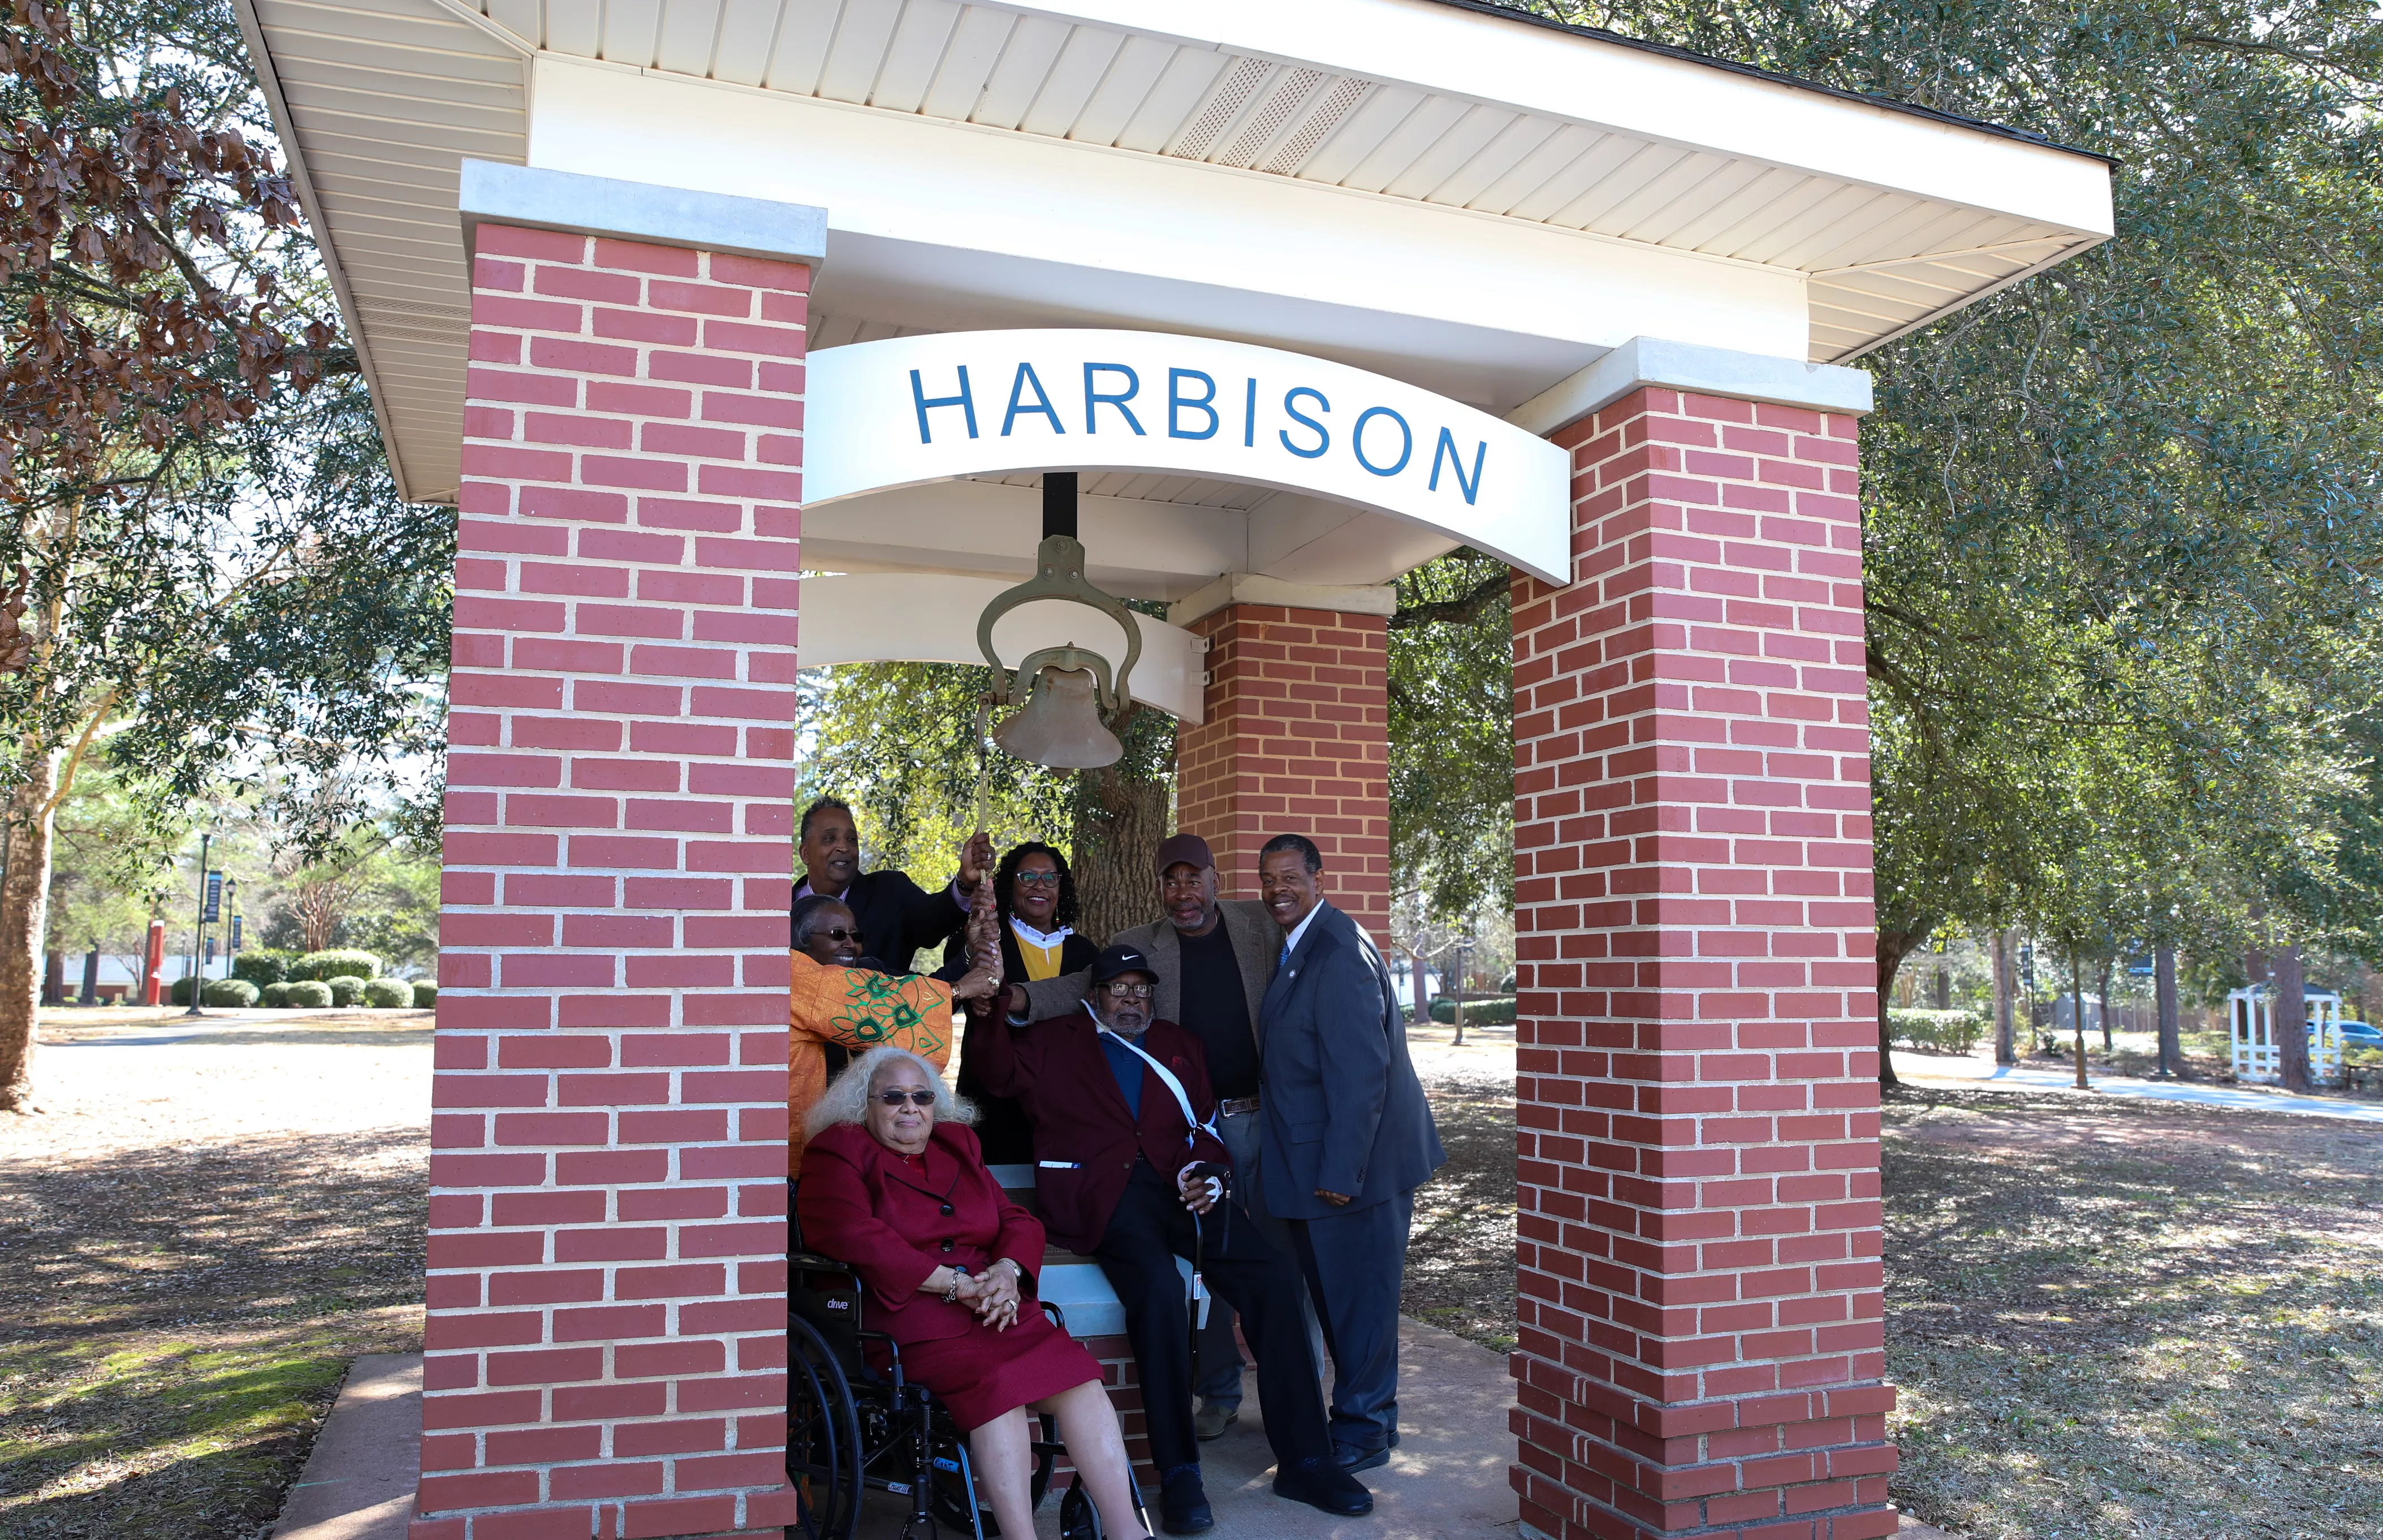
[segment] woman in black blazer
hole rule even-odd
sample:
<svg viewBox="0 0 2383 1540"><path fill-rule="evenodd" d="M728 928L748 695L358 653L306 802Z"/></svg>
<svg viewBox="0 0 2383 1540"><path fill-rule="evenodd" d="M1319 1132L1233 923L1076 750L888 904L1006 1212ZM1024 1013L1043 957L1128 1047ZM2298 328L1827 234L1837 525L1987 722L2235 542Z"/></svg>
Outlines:
<svg viewBox="0 0 2383 1540"><path fill-rule="evenodd" d="M993 879L1006 980L1045 979L1088 968L1099 953L1095 943L1072 930L1079 907L1072 876L1061 853L1044 843L1028 842L1012 848L1003 857ZM963 1034L957 1089L979 1107L978 1134L987 1164L1030 1164L1035 1159L1030 1123L1012 1099L987 1095L977 1066L978 1019L990 1030L1004 1030L997 1012L992 1016L972 1019ZM967 962L964 934L945 945L946 969Z"/></svg>

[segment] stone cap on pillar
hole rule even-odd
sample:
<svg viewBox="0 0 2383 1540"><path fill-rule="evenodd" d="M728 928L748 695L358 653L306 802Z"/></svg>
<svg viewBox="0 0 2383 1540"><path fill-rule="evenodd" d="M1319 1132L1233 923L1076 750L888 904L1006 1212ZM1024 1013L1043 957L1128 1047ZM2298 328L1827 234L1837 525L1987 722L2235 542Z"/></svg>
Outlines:
<svg viewBox="0 0 2383 1540"><path fill-rule="evenodd" d="M819 265L824 260L827 214L820 207L465 158L460 167L459 209L467 255L475 252L480 221Z"/></svg>
<svg viewBox="0 0 2383 1540"><path fill-rule="evenodd" d="M1232 605L1249 604L1333 612L1390 616L1397 609L1395 586L1369 585L1306 585L1260 574L1224 573L1168 609L1168 622L1182 627Z"/></svg>
<svg viewBox="0 0 2383 1540"><path fill-rule="evenodd" d="M1543 437L1645 386L1859 416L1873 408L1872 380L1867 370L1842 365L1808 363L1803 361L1640 336L1625 342L1507 414L1506 420Z"/></svg>

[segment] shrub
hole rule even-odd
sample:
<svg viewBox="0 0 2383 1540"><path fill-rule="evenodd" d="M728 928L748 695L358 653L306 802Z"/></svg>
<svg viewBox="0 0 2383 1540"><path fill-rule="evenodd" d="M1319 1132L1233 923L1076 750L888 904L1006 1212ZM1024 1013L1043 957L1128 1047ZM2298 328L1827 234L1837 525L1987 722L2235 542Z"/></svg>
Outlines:
<svg viewBox="0 0 2383 1540"><path fill-rule="evenodd" d="M167 998L172 1004L188 1006L191 1000L191 980L188 976L172 981L167 990Z"/></svg>
<svg viewBox="0 0 2383 1540"><path fill-rule="evenodd" d="M260 994L256 984L239 978L208 980L201 995L204 1005L245 1008L255 1004Z"/></svg>
<svg viewBox="0 0 2383 1540"><path fill-rule="evenodd" d="M425 979L413 980L413 1004L416 1008L435 1006L438 987L435 981Z"/></svg>
<svg viewBox="0 0 2383 1540"><path fill-rule="evenodd" d="M333 990L329 985L318 980L292 980L282 986L286 992L286 1004L292 1008L323 1008L334 1004Z"/></svg>
<svg viewBox="0 0 2383 1540"><path fill-rule="evenodd" d="M1924 1009L1889 1009L1888 1021L1891 1039L1899 1045L1920 1051L1967 1055L1986 1031L1986 1024L1979 1015L1965 1011Z"/></svg>
<svg viewBox="0 0 2383 1540"><path fill-rule="evenodd" d="M378 1008L408 1008L414 1004L414 987L408 980L391 978L375 978L364 982L362 992L364 1004Z"/></svg>
<svg viewBox="0 0 2383 1540"><path fill-rule="evenodd" d="M295 953L267 949L240 953L232 960L232 978L249 981L261 989L288 979L290 966L299 956Z"/></svg>
<svg viewBox="0 0 2383 1540"><path fill-rule="evenodd" d="M352 1006L359 1003L366 981L363 977L342 974L322 980L331 992L331 1004L342 1007Z"/></svg>
<svg viewBox="0 0 2383 1540"><path fill-rule="evenodd" d="M328 980L337 977L352 977L360 980L378 976L382 969L381 959L374 954L359 951L324 951L306 954L289 967L287 976L293 980Z"/></svg>
<svg viewBox="0 0 2383 1540"><path fill-rule="evenodd" d="M1467 995L1464 1004L1464 1014L1467 1026L1513 1024L1516 1017L1516 1001L1513 995ZM1454 1024L1456 999L1451 995L1442 995L1432 1001L1429 1010L1430 1019L1444 1024Z"/></svg>
<svg viewBox="0 0 2383 1540"><path fill-rule="evenodd" d="M286 981L278 981L265 984L260 992L259 1004L266 1007L279 1008L286 1007L290 1004L289 995L291 985Z"/></svg>

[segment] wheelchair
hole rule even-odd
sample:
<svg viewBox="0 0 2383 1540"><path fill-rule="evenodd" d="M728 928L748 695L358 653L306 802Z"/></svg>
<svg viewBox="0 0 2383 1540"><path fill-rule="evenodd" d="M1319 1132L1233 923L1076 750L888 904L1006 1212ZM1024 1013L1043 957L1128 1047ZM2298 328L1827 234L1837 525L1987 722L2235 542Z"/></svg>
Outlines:
<svg viewBox="0 0 2383 1540"><path fill-rule="evenodd" d="M788 1429L784 1470L797 1497L797 1522L788 1540L854 1540L868 1492L883 1492L909 1501L901 1540L936 1540L945 1530L965 1540L996 1540L1000 1533L990 1506L980 1504L967 1440L940 1402L922 1386L906 1381L897 1343L864 1325L865 1287L849 1265L806 1249L796 1224L788 1261ZM1030 1446L1030 1509L1039 1509L1062 1451L1054 1418L1043 1414ZM1059 1508L1063 1540L1103 1540L1104 1529L1088 1492L1080 1482L1069 1485ZM1142 1528L1151 1530L1140 1491L1129 1467L1129 1483ZM887 1362L882 1371L871 1364L864 1345L881 1348ZM1064 1313L1047 1300L1041 1308L1064 1331Z"/></svg>

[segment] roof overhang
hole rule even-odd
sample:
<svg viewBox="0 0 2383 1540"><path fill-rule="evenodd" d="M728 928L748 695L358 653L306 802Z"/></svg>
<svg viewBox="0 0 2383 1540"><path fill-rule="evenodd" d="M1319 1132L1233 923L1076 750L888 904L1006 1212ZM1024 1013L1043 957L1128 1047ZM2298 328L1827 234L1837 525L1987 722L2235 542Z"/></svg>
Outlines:
<svg viewBox="0 0 2383 1540"><path fill-rule="evenodd" d="M2108 164L2022 136L1473 6L1416 0L1073 0L1058 5L865 0L236 0L383 418L402 489L419 499L451 497L461 437L467 294L456 167L466 156L820 207L828 224L813 347L933 331L1085 325L1201 334L1322 355L1533 424L1634 338L1792 362L1837 364L2109 237Z"/></svg>

